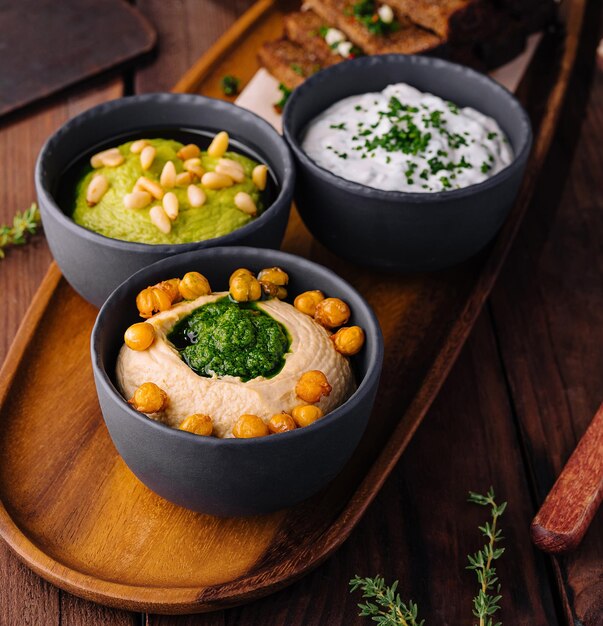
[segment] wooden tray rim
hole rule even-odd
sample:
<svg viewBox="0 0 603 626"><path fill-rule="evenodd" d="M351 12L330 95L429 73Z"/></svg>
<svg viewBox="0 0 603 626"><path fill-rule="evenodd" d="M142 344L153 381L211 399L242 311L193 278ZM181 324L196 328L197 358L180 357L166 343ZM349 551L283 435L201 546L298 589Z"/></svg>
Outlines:
<svg viewBox="0 0 603 626"><path fill-rule="evenodd" d="M514 208L500 232L465 304L414 398L384 447L344 509L311 549L288 570L281 564L279 571L287 574L257 572L226 583L204 587L151 587L126 584L100 579L64 565L46 554L19 529L0 499L0 536L21 561L46 580L73 594L114 608L172 614L204 612L232 606L267 595L290 584L322 563L345 541L372 501L397 463L446 379L478 316L495 282L524 216L553 137L576 56L586 0L568 0L563 3L567 11L566 32L558 79L550 92L520 192ZM4 404L31 339L62 277L60 270L53 260L27 311L0 371L0 408ZM229 51L244 32L276 5L276 0L259 0L197 61L176 85L173 91L182 92L192 91ZM403 426L410 420L412 424L410 430Z"/></svg>

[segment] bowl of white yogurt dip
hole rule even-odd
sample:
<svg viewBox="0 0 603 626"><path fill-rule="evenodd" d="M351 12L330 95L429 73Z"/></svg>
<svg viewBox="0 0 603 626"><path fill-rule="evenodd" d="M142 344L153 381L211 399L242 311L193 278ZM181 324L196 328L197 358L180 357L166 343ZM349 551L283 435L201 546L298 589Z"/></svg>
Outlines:
<svg viewBox="0 0 603 626"><path fill-rule="evenodd" d="M340 256L363 265L405 271L432 271L458 263L477 253L491 241L503 223L517 195L531 148L532 135L529 118L519 102L504 88L486 76L468 68L439 59L420 56L386 55L364 57L328 68L311 77L292 94L284 112L284 134L295 155L298 174L295 199L303 221L320 242Z"/></svg>

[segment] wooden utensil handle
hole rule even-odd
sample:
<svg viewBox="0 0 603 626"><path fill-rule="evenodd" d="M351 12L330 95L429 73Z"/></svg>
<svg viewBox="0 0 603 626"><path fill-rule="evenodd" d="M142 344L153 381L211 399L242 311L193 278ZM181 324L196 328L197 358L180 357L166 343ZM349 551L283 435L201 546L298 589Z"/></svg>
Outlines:
<svg viewBox="0 0 603 626"><path fill-rule="evenodd" d="M578 546L590 524L603 498L603 403L564 468L531 524L531 536L535 545L543 551L554 553L562 553L573 549Z"/></svg>

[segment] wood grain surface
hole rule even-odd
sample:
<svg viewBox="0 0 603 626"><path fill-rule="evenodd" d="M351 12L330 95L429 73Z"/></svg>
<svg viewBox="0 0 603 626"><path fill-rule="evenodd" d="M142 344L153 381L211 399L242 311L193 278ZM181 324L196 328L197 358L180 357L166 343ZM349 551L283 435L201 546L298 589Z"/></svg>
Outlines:
<svg viewBox="0 0 603 626"><path fill-rule="evenodd" d="M325 490L308 501L276 514L242 520L221 520L184 511L156 497L134 478L114 450L99 413L89 365L88 339L95 315L58 276L55 266L45 280L4 367L0 387L0 418L5 428L0 443L0 531L4 539L33 570L64 589L110 606L170 613L206 611L255 599L284 587L329 557L349 535L407 446L455 360L496 277L510 243L525 212L550 143L575 57L583 10L580 0L568 4L565 37L545 39L558 53L552 65L546 58L551 80L541 91L534 89L523 101L531 113L546 101L546 111L540 119L532 113L535 137L534 153L528 165L522 192L496 242L479 256L451 270L421 275L385 274L348 265L317 244L294 211L282 248L326 265L351 282L366 297L379 318L385 345L384 367L376 405L361 443L342 472ZM182 80L179 87L190 92L215 90L218 71L251 73L258 66L255 57L259 39L274 36L282 21L267 3L268 14L253 10L217 43L205 65L201 60L189 84ZM542 55L537 55L524 82L532 87L531 75L539 77ZM39 457L44 446L64 449L64 453ZM63 340L65 326L71 330L69 341ZM243 31L247 24L252 29L249 38ZM36 379L35 388L26 382Z"/></svg>
<svg viewBox="0 0 603 626"><path fill-rule="evenodd" d="M469 605L475 582L463 570L465 553L478 548L475 526L484 519L464 502L467 489L485 489L492 483L511 506L503 526L511 541L500 567L504 588L504 622L516 624L555 624L579 617L587 626L600 624L601 527L595 524L585 539L588 548L561 560L550 561L534 553L526 539L529 520L547 492L600 401L600 330L597 326L603 263L595 235L601 232L601 203L596 182L603 174L597 140L603 134L603 83L598 77L584 117L584 96L590 87L594 42L592 32L580 56L588 62L580 68L563 118L567 127L558 137L541 186L544 191L522 232L494 298L495 331L488 314L484 314L437 402L389 481L349 540L326 564L291 588L245 607L203 616L172 618L147 616L148 624L363 624L345 587L351 575L381 572L390 579L400 577L403 594L418 599L428 623L470 624ZM0 546L0 624L138 624L140 616L104 609L60 592L34 576ZM168 11L162 1L138 3L169 42L169 64L161 53L156 63L134 77L136 88L147 91L172 85L179 58L194 59L208 42L186 35L199 25L210 39L234 17L231 5L189 0ZM5 219L31 200L32 183L23 184L21 172L29 172L40 142L73 107L114 95L113 86L101 87L0 128L0 154L15 164L1 172L3 201L0 214ZM0 307L0 360L3 356L50 258L42 238L25 250L13 250L0 266L0 287L8 305ZM594 2L590 20L596 37L600 3ZM554 236L544 263L539 252L553 230ZM583 116L580 151L573 152ZM544 281L547 293L545 310L541 290ZM569 177L567 172L572 155L574 163ZM552 311L556 323L548 323Z"/></svg>

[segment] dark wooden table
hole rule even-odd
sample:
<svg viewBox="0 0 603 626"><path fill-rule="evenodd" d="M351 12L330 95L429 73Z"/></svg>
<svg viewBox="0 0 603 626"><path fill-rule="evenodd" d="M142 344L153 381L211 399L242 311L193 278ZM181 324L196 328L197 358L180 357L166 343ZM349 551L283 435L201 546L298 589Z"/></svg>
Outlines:
<svg viewBox="0 0 603 626"><path fill-rule="evenodd" d="M579 550L558 560L538 553L530 544L528 528L532 517L603 399L603 169L603 72L595 70L595 49L601 26L601 1L590 2L585 33L561 122L536 195L500 279L443 390L391 478L345 545L324 566L284 591L241 608L193 617L144 616L99 607L61 591L34 575L0 544L0 626L94 625L211 626L227 625L290 626L369 624L357 616L356 599L348 594L347 581L354 575L382 574L389 580L399 579L402 596L416 600L428 625L471 625L471 599L477 587L472 573L465 570L466 555L481 547L477 526L485 520L484 511L465 502L468 489L484 491L491 485L510 504L502 522L506 551L498 566L503 594L501 618L506 625L546 626L560 624L603 625L603 515L599 514ZM33 200L33 164L44 138L67 118L99 102L128 93L168 90L187 68L249 4L252 0L137 0L137 4L160 32L159 55L139 68L82 85L47 102L0 121L0 221L6 221ZM43 237L37 237L27 248L11 250L0 264L0 363L5 356L24 313L52 258Z"/></svg>

